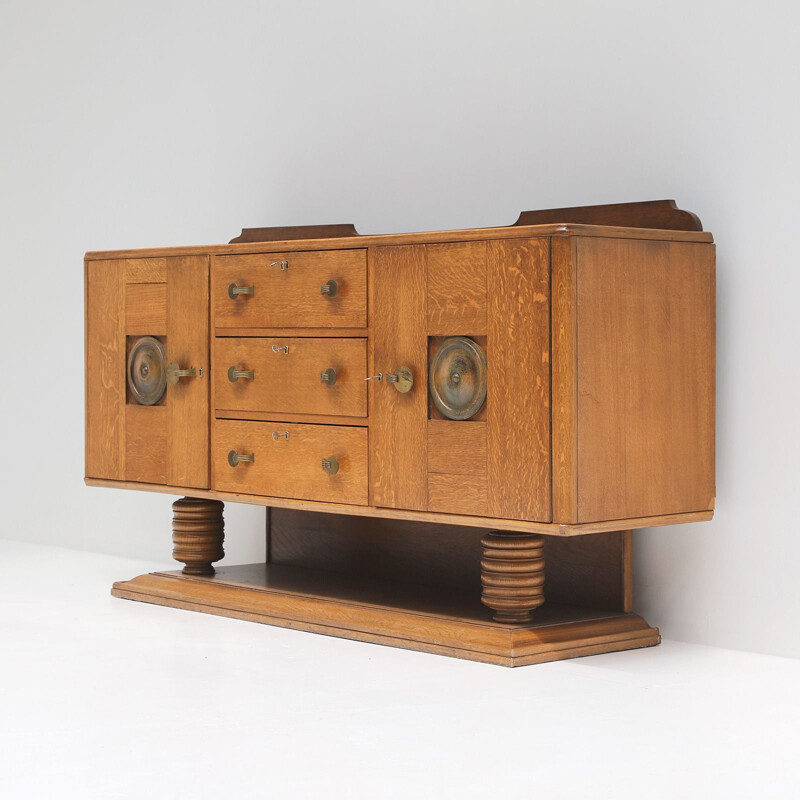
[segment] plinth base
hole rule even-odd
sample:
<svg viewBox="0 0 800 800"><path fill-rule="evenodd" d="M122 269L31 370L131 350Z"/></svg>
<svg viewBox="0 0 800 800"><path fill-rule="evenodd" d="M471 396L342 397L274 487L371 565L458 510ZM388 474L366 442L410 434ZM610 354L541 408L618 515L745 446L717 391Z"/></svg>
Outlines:
<svg viewBox="0 0 800 800"><path fill-rule="evenodd" d="M536 610L530 623L515 625L495 622L478 597L459 592L406 583L348 577L324 571L271 564L254 564L219 568L213 577L186 575L179 572L156 572L114 584L111 593L117 597L346 638L507 666L518 666L656 645L660 642L659 632L636 614L597 610L547 603Z"/></svg>

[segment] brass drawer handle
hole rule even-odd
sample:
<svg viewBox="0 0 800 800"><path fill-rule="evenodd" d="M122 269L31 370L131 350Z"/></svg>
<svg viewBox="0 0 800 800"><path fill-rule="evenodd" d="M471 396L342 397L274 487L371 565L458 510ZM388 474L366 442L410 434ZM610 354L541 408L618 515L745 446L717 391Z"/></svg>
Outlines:
<svg viewBox="0 0 800 800"><path fill-rule="evenodd" d="M235 449L228 452L228 462L231 467L236 467L240 463L245 462L254 463L254 453L246 454L239 454Z"/></svg>
<svg viewBox="0 0 800 800"><path fill-rule="evenodd" d="M332 298L336 296L339 288L336 280L330 279L326 283L322 284L320 290L322 295Z"/></svg>
<svg viewBox="0 0 800 800"><path fill-rule="evenodd" d="M235 283L231 283L228 288L228 294L230 298L234 300L237 299L239 295L247 295L254 296L254 286L241 287L236 285Z"/></svg>
<svg viewBox="0 0 800 800"><path fill-rule="evenodd" d="M270 263L270 266L279 266L281 271L288 270L289 266L289 260L283 260L281 261L274 261Z"/></svg>
<svg viewBox="0 0 800 800"><path fill-rule="evenodd" d="M289 345L280 346L276 345L272 345L272 351L277 354L278 353L283 353L287 356L289 353Z"/></svg>
<svg viewBox="0 0 800 800"><path fill-rule="evenodd" d="M337 378L336 372L332 367L320 372L320 378L321 382L325 383L329 386L333 386L336 382Z"/></svg>
<svg viewBox="0 0 800 800"><path fill-rule="evenodd" d="M277 441L283 438L288 441L289 437L289 433L290 432L286 431L282 433L273 431L272 436L273 440Z"/></svg>
<svg viewBox="0 0 800 800"><path fill-rule="evenodd" d="M181 378L192 378L197 377L198 372L195 368L185 369L181 369L177 362L172 362L166 366L166 380L170 385L175 386ZM203 377L203 371L201 367L199 373L199 377Z"/></svg>
<svg viewBox="0 0 800 800"><path fill-rule="evenodd" d="M328 474L333 475L337 473L339 469L339 463L337 459L332 456L327 459L323 459L321 463L322 467Z"/></svg>
<svg viewBox="0 0 800 800"><path fill-rule="evenodd" d="M230 366L227 374L230 382L234 383L240 379L254 380L254 370L239 370L234 365Z"/></svg>

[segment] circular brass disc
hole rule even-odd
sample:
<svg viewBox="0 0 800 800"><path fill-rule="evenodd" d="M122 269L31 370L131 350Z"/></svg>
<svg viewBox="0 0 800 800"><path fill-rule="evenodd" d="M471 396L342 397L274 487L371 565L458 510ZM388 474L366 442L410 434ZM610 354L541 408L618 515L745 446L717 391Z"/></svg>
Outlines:
<svg viewBox="0 0 800 800"><path fill-rule="evenodd" d="M435 405L445 417L455 420L464 420L470 418L479 411L485 401L487 389L487 364L484 352L476 342L466 337L452 337L445 340L437 349L432 358L429 373L429 389Z"/></svg>
<svg viewBox="0 0 800 800"><path fill-rule="evenodd" d="M166 387L166 351L162 342L152 336L140 337L133 345L128 358L127 373L128 385L133 396L138 403L144 405L152 405L158 402L164 394Z"/></svg>

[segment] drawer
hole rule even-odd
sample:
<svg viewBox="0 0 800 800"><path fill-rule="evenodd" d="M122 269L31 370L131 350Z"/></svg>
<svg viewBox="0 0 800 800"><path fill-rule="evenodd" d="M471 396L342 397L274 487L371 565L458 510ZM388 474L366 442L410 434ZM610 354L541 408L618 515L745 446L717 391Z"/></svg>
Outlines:
<svg viewBox="0 0 800 800"><path fill-rule="evenodd" d="M217 338L214 342L214 401L216 409L228 410L352 416L365 417L367 413L367 385L364 380L367 374L367 340L362 338ZM253 373L239 377L230 374L231 367L238 371Z"/></svg>
<svg viewBox="0 0 800 800"><path fill-rule="evenodd" d="M366 327L366 250L322 251L220 256L213 259L212 271L213 319L215 328L262 327L292 328L299 327Z"/></svg>
<svg viewBox="0 0 800 800"><path fill-rule="evenodd" d="M213 453L214 489L267 496L364 505L368 503L367 466L368 460L368 434L366 428L329 425L315 425L227 420L217 420L215 424ZM231 450L244 457L253 456L253 462L241 461L234 467L229 460ZM338 464L338 470L325 471L322 461L334 458Z"/></svg>

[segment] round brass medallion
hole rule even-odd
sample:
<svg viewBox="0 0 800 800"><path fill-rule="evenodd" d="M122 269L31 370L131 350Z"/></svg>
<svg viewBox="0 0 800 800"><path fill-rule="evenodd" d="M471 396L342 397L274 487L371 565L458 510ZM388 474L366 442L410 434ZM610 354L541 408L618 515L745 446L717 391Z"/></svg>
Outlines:
<svg viewBox="0 0 800 800"><path fill-rule="evenodd" d="M158 402L164 394L166 387L166 352L163 343L154 337L146 336L140 338L133 344L128 358L127 371L127 381L132 395L139 404L146 405L152 405Z"/></svg>
<svg viewBox="0 0 800 800"><path fill-rule="evenodd" d="M431 361L429 373L429 389L435 405L445 417L455 420L465 420L475 415L480 409L485 401L487 389L487 364L484 352L476 342L466 337L452 337L445 340L437 349Z"/></svg>

